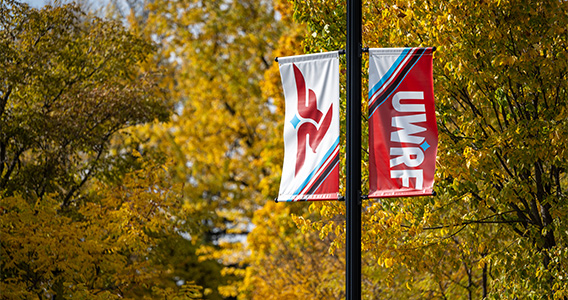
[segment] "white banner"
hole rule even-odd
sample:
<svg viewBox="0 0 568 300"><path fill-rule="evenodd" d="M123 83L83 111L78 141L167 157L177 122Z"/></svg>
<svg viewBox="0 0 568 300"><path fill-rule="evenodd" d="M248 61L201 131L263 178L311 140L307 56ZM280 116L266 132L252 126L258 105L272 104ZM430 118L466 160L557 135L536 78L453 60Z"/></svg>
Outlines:
<svg viewBox="0 0 568 300"><path fill-rule="evenodd" d="M285 114L284 135L285 154L279 194L277 201L328 200L337 200L339 187L339 52L282 57L278 59L284 91L286 110Z"/></svg>

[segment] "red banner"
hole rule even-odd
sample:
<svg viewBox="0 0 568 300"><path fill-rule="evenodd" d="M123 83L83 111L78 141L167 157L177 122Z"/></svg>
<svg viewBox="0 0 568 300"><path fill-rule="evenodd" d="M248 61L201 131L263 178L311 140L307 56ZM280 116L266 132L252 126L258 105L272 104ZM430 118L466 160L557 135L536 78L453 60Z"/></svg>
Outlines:
<svg viewBox="0 0 568 300"><path fill-rule="evenodd" d="M432 68L432 48L393 48L389 49L369 49L370 58L369 65L369 175L370 186L369 198L396 197L431 195L433 191L438 135L435 115Z"/></svg>

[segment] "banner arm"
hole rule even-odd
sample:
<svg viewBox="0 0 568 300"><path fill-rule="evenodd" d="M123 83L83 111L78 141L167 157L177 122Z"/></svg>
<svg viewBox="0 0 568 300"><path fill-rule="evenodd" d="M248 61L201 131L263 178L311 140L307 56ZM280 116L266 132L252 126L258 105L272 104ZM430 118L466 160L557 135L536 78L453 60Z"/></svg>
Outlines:
<svg viewBox="0 0 568 300"><path fill-rule="evenodd" d="M337 50L337 51L339 55L344 55L346 54L346 50L344 49L341 49ZM275 57L275 62L278 62L279 58L280 57Z"/></svg>
<svg viewBox="0 0 568 300"><path fill-rule="evenodd" d="M374 199L393 198L404 198L408 197L425 196L425 197L430 196L435 196L438 194L434 191L430 192L432 193L417 194L413 195L390 195L376 196L362 195L361 198L363 200Z"/></svg>
<svg viewBox="0 0 568 300"><path fill-rule="evenodd" d="M345 196L341 195L339 195L338 194L337 199L329 199L319 200L322 201L338 201L342 202L345 201ZM278 203L287 202L296 202L298 201L293 201L279 200L278 196L277 198L276 196L274 199L274 202ZM298 200L301 201L307 201L305 200Z"/></svg>
<svg viewBox="0 0 568 300"><path fill-rule="evenodd" d="M361 49L363 53L368 53L369 51L369 47L362 47ZM345 49L342 49L338 50L338 52L340 55L344 55L346 54L346 50ZM436 51L436 47L432 47L432 52L434 52ZM279 57L275 57L274 61L277 62L278 62Z"/></svg>

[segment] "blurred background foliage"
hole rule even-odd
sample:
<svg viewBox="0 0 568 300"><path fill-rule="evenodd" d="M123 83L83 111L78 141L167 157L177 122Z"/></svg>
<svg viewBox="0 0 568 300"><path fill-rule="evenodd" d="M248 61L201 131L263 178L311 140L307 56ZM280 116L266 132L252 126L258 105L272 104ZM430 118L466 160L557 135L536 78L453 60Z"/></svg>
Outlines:
<svg viewBox="0 0 568 300"><path fill-rule="evenodd" d="M55 4L36 9L14 0L0 1L0 298L173 299L331 299L344 298L345 208L342 202L276 203L283 153L282 139L284 103L276 57L341 49L345 46L345 2L334 0L110 0L103 5L85 0L77 4ZM511 1L363 0L363 47L435 46L434 75L439 137L436 188L437 196L363 201L363 299L564 299L568 298L567 153L568 2L559 0ZM363 122L363 193L367 193L367 125ZM366 99L361 99L361 115L367 116ZM367 82L365 68L362 72L364 96ZM345 106L343 78L341 105Z"/></svg>

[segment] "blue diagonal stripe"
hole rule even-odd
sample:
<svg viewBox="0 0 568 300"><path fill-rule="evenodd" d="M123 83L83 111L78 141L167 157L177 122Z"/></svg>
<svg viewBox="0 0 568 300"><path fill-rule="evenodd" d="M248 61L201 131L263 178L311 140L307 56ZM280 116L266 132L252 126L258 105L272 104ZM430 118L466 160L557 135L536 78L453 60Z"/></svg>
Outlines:
<svg viewBox="0 0 568 300"><path fill-rule="evenodd" d="M405 48L401 54L393 64L387 72L374 86L370 91L369 89L369 101L372 96L390 77L403 60L404 58L411 49L412 48Z"/></svg>
<svg viewBox="0 0 568 300"><path fill-rule="evenodd" d="M419 61L426 51L423 51L423 52L419 57L412 65L404 75L402 78L391 92L390 94L385 97L385 100L377 105L377 106L370 114L368 118L369 120L375 112L390 96L398 87L404 80L416 64Z"/></svg>
<svg viewBox="0 0 568 300"><path fill-rule="evenodd" d="M294 196L298 195L300 192L308 183L315 174L321 167L324 163L331 155L339 143L339 137L338 137L334 144L331 147L327 152L316 168L310 173L306 179L293 195Z"/></svg>
<svg viewBox="0 0 568 300"><path fill-rule="evenodd" d="M309 192L312 193L318 190L320 187L332 173L331 171L339 164L339 159L336 159L334 158L330 166L329 167L327 174L325 174L325 178L324 176L320 181L318 185L310 188ZM316 182L317 184L317 181Z"/></svg>

